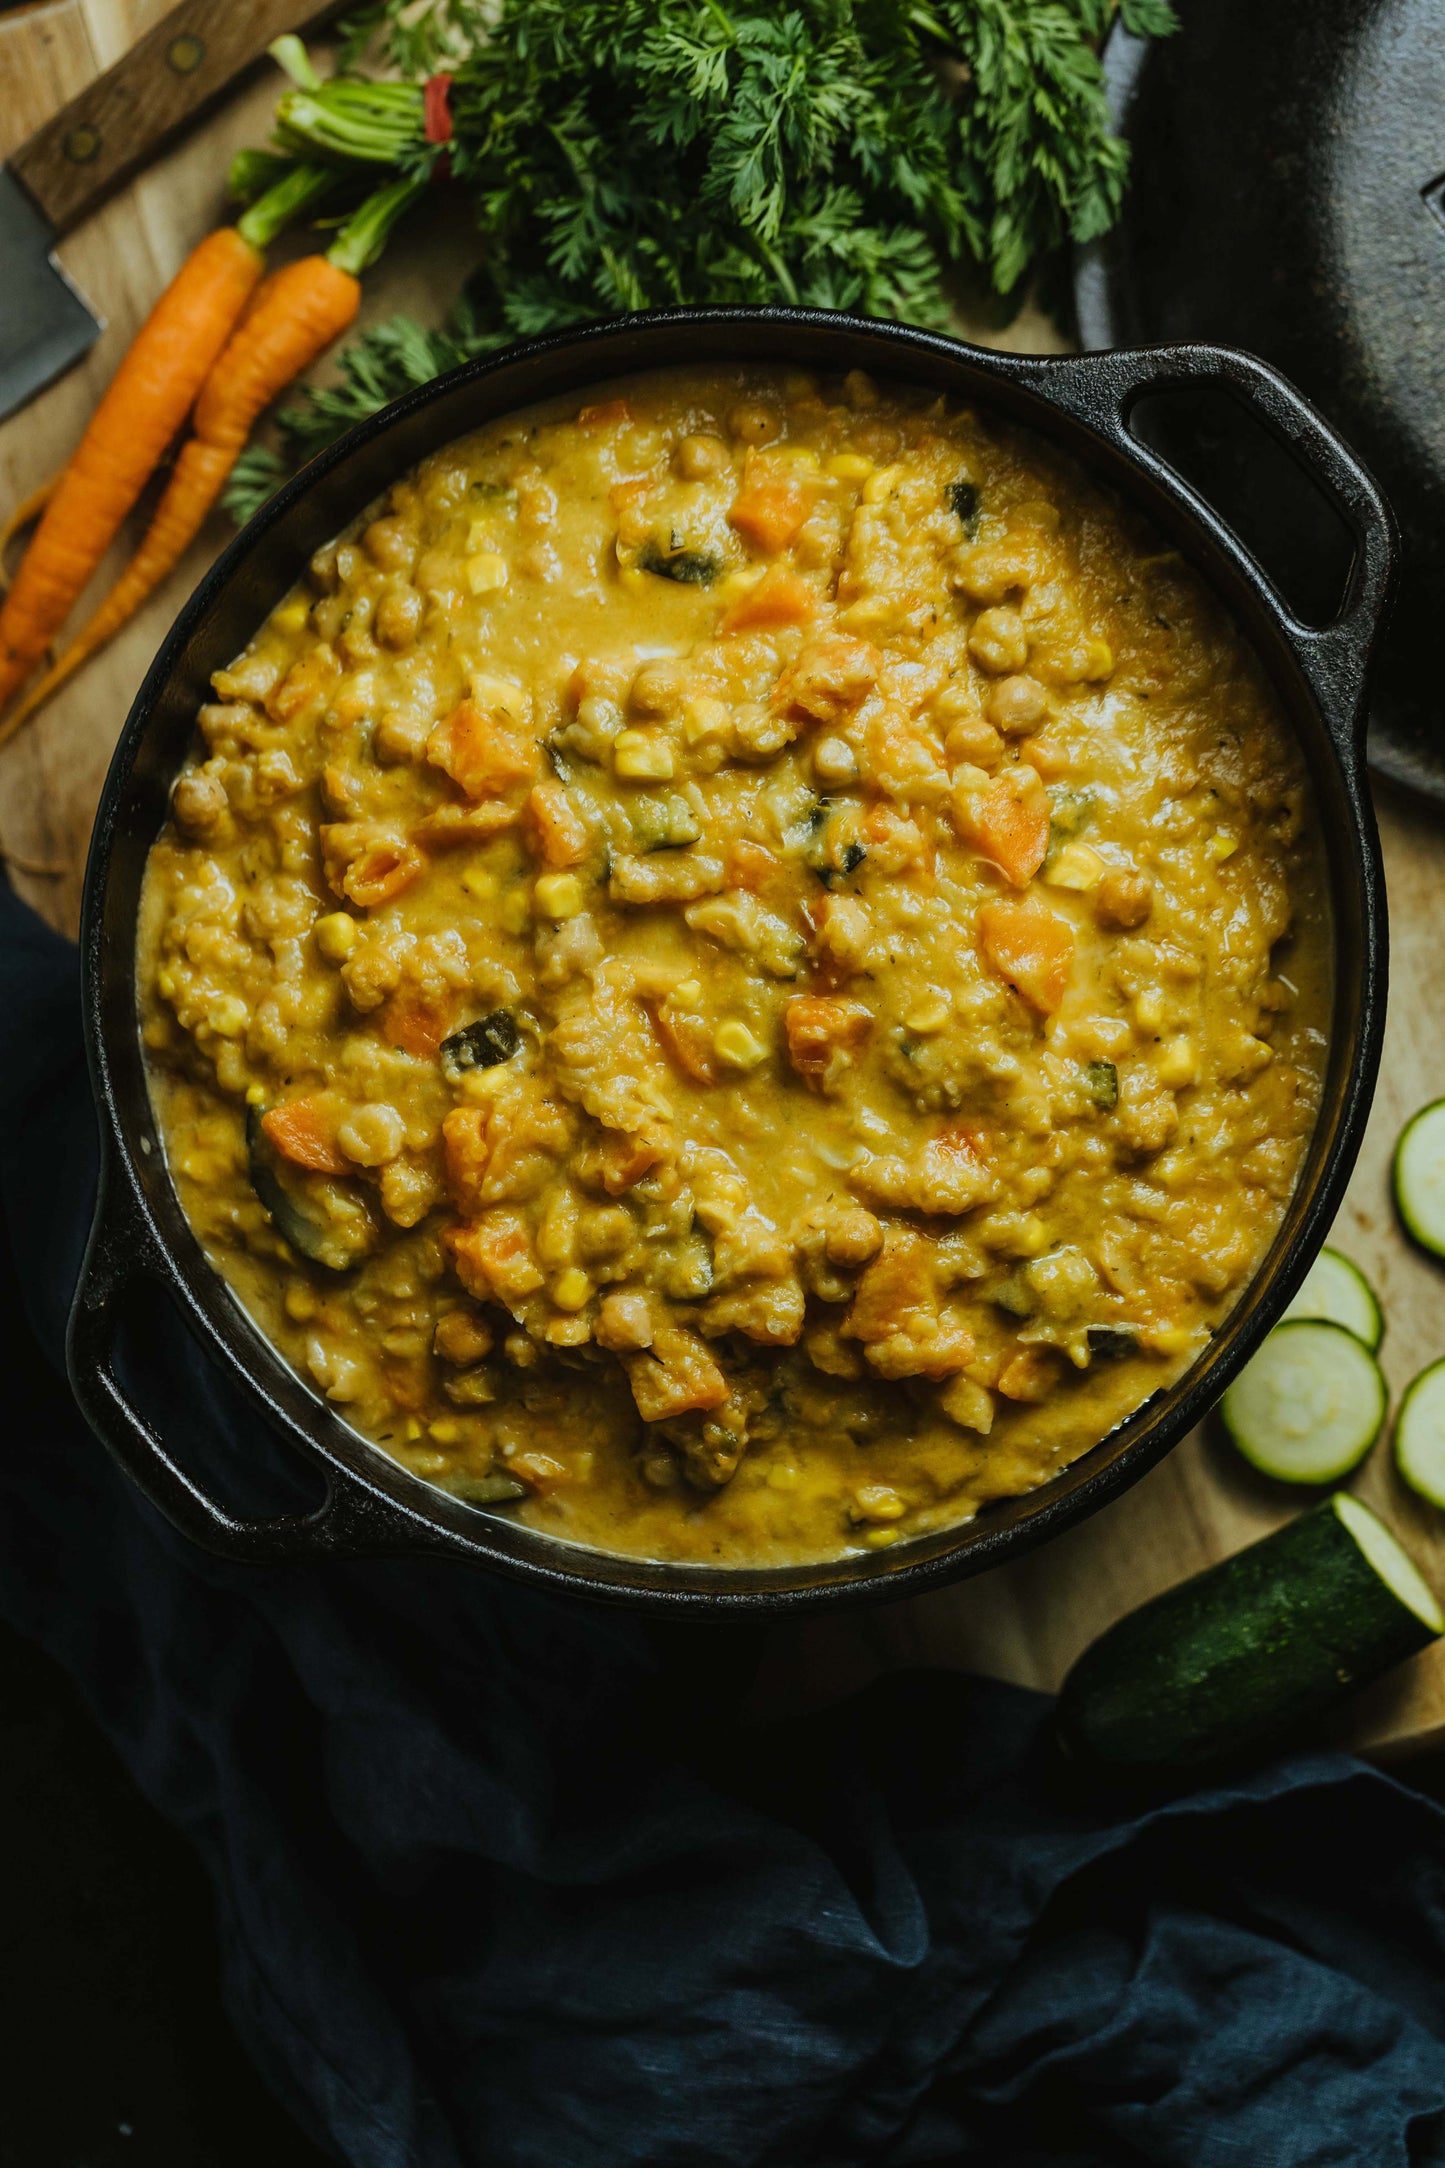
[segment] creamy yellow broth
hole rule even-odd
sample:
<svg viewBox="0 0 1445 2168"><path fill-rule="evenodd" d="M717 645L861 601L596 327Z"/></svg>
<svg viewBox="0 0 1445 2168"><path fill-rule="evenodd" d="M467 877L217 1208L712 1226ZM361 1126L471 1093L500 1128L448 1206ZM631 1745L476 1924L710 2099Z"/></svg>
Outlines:
<svg viewBox="0 0 1445 2168"><path fill-rule="evenodd" d="M1184 1370L1237 1299L1278 1226L1317 1107L1329 986L1319 842L1302 764L1254 657L1180 558L1039 440L919 392L738 369L657 374L504 420L430 458L314 565L215 685L145 881L139 988L159 1119L181 1201L211 1260L287 1360L367 1438L450 1491L603 1549L727 1564L825 1558L953 1523L1046 1480Z"/></svg>

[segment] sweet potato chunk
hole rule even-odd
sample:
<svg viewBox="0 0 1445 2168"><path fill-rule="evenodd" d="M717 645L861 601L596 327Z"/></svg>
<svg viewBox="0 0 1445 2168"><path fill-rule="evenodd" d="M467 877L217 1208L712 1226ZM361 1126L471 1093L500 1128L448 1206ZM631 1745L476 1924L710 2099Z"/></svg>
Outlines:
<svg viewBox="0 0 1445 2168"><path fill-rule="evenodd" d="M392 900L412 884L425 869L426 861L421 851L398 832L374 821L354 821L324 824L318 830L327 880L333 891L366 910Z"/></svg>
<svg viewBox="0 0 1445 2168"><path fill-rule="evenodd" d="M449 992L425 992L414 986L404 986L388 1001L383 1016L383 1032L389 1044L423 1059L435 1059L443 1041L451 1031L455 1013L455 997Z"/></svg>
<svg viewBox="0 0 1445 2168"><path fill-rule="evenodd" d="M528 795L523 816L524 830L533 853L550 866L561 868L580 864L587 854L589 839L586 824L562 785L556 782L543 782L535 785Z"/></svg>
<svg viewBox="0 0 1445 2168"><path fill-rule="evenodd" d="M1042 865L1047 854L1050 830L1049 800L1035 769L1022 765L980 787L968 780L956 787L952 803L954 823L961 837L999 868L1014 887L1025 888Z"/></svg>
<svg viewBox="0 0 1445 2168"><path fill-rule="evenodd" d="M759 583L729 605L720 622L720 630L725 633L757 627L779 627L807 623L815 614L818 598L813 588L798 575L781 567L773 567Z"/></svg>
<svg viewBox="0 0 1445 2168"><path fill-rule="evenodd" d="M780 713L799 712L826 725L838 725L857 707L876 682L882 662L877 650L868 642L843 634L834 634L811 641L779 679L771 705Z"/></svg>
<svg viewBox="0 0 1445 2168"><path fill-rule="evenodd" d="M500 796L536 772L536 746L525 739L509 717L496 705L485 706L470 696L462 701L431 733L427 741L427 760L445 772L471 799Z"/></svg>
<svg viewBox="0 0 1445 2168"><path fill-rule="evenodd" d="M681 1327L669 1326L657 1330L652 1347L627 1358L626 1366L637 1410L645 1422L659 1422L694 1411L718 1407L729 1398L726 1377L697 1336Z"/></svg>
<svg viewBox="0 0 1445 2168"><path fill-rule="evenodd" d="M791 999L786 1005L784 1022L790 1060L797 1073L813 1088L822 1091L870 1035L874 1021L870 1011L860 1002L804 994Z"/></svg>
<svg viewBox="0 0 1445 2168"><path fill-rule="evenodd" d="M989 964L1032 1006L1044 1014L1052 1014L1061 1004L1067 987L1074 955L1074 934L1069 924L1039 902L1011 902L984 905L978 919L980 948Z"/></svg>
<svg viewBox="0 0 1445 2168"><path fill-rule="evenodd" d="M443 1238L463 1288L479 1302L495 1302L511 1309L543 1285L544 1275L535 1262L525 1224L516 1213L492 1211L473 1224L447 1229Z"/></svg>
<svg viewBox="0 0 1445 2168"><path fill-rule="evenodd" d="M262 1116L261 1126L272 1147L291 1164L307 1170L336 1176L354 1171L335 1141L342 1110L327 1094L318 1093L283 1102Z"/></svg>
<svg viewBox="0 0 1445 2168"><path fill-rule="evenodd" d="M752 545L770 555L775 555L793 540L809 515L815 489L795 465L749 451L746 458L743 481L728 515L730 524Z"/></svg>

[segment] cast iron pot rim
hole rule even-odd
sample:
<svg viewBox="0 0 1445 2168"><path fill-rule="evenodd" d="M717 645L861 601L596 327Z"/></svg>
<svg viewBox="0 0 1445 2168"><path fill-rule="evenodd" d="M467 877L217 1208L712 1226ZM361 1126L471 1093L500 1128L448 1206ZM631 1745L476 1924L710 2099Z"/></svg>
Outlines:
<svg viewBox="0 0 1445 2168"><path fill-rule="evenodd" d="M1204 1416L1293 1296L1334 1216L1362 1138L1383 1035L1386 950L1383 875L1359 747L1365 669L1394 568L1390 516L1374 485L1324 421L1273 371L1249 356L1197 345L1062 357L998 353L933 333L820 311L774 307L656 311L547 336L465 365L405 395L320 454L256 514L197 586L147 673L116 746L99 808L87 867L81 935L86 1045L102 1131L102 1191L72 1316L68 1354L72 1383L93 1428L160 1509L204 1546L261 1564L402 1553L472 1558L537 1586L656 1609L732 1616L898 1597L988 1569L1082 1520L1145 1474ZM1334 1018L1339 1025L1345 940L1358 946L1357 1012L1347 1070L1336 1080L1334 1137L1322 1148L1323 1106L1302 1172L1271 1249L1206 1351L1173 1387L1153 1396L1097 1445L1033 1492L986 1506L973 1521L866 1556L788 1567L712 1567L594 1551L467 1505L416 1476L338 1420L261 1335L202 1252L164 1175L175 1235L159 1226L144 1185L165 1162L149 1111L133 1126L117 1097L116 1067L144 1072L135 989L135 915L118 953L106 953L103 922L122 797L168 682L213 605L300 503L365 448L463 388L558 355L594 363L568 380L570 391L640 371L706 360L831 366L843 369L871 348L870 367L895 380L971 375L986 402L1050 440L1179 540L1259 651L1287 707L1308 709L1330 750L1333 789L1318 792L1322 816L1340 829L1350 854L1336 872ZM1312 461L1351 515L1357 546L1351 593L1334 627L1317 630L1295 624L1270 580L1202 500L1127 433L1128 410L1142 390L1220 376L1246 390L1266 424ZM137 1272L160 1283L266 1420L327 1475L328 1497L314 1513L256 1522L231 1519L169 1462L124 1401L109 1366L117 1301ZM102 1024L112 972L123 970L131 1043L112 1050ZM557 394L556 386L517 395L455 435ZM279 1402L288 1389L305 1400L304 1420ZM708 353L689 352L700 333L720 340Z"/></svg>

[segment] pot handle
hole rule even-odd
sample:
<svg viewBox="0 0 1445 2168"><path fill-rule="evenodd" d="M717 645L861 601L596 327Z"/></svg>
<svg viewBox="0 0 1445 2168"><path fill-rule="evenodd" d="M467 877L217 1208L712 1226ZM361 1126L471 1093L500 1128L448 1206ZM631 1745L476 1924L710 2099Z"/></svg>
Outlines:
<svg viewBox="0 0 1445 2168"><path fill-rule="evenodd" d="M326 1496L312 1512L257 1519L238 1517L225 1510L170 1454L160 1436L127 1395L115 1367L116 1340L126 1300L143 1281L162 1292L168 1276L151 1222L127 1175L116 1178L109 1165L103 1166L95 1214L69 1317L66 1342L67 1373L74 1396L88 1424L130 1480L173 1527L204 1550L239 1563L276 1567L436 1547L435 1538L394 1502L343 1471L328 1467Z"/></svg>
<svg viewBox="0 0 1445 2168"><path fill-rule="evenodd" d="M1348 759L1362 751L1365 692L1373 649L1385 617L1395 571L1395 533L1392 515L1376 484L1328 423L1283 376L1254 356L1232 349L1192 345L1047 358L1040 363L1042 385L1053 400L1110 442L1174 496L1183 496L1242 569L1267 587L1334 739ZM1233 389L1335 499L1354 539L1354 555L1344 600L1334 620L1323 627L1304 624L1291 612L1274 582L1206 498L1130 429L1131 410L1143 393L1211 380Z"/></svg>

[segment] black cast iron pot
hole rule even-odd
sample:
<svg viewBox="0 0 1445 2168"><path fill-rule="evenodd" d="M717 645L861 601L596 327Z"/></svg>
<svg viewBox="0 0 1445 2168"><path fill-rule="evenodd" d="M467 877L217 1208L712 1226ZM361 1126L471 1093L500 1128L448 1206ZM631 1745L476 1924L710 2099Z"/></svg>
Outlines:
<svg viewBox="0 0 1445 2168"><path fill-rule="evenodd" d="M102 1133L103 1169L95 1222L71 1317L68 1368L79 1403L104 1443L153 1504L196 1543L235 1559L268 1565L399 1552L478 1561L539 1584L667 1609L758 1612L904 1593L991 1567L1079 1521L1142 1475L1198 1422L1283 1310L1332 1222L1360 1142L1379 1056L1386 984L1386 906L1375 825L1362 778L1363 695L1369 658L1391 581L1391 519L1374 485L1328 426L1277 374L1241 353L1198 346L1051 358L997 354L922 333L834 315L781 309L668 312L549 338L454 372L398 402L320 456L249 523L191 597L145 680L119 742L99 811L88 867L82 933L88 1050ZM577 1547L453 1498L407 1472L348 1428L286 1365L242 1312L192 1236L169 1180L147 1092L134 981L138 900L144 867L213 670L231 661L319 547L426 453L512 409L618 375L673 363L769 361L829 373L856 368L938 389L1032 427L1145 512L1211 582L1257 648L1307 754L1331 869L1335 985L1327 1072L1317 1129L1281 1230L1251 1287L1194 1367L1071 1467L1029 1495L987 1507L973 1523L863 1556L790 1568L722 1569L630 1559ZM1354 558L1340 612L1329 625L1307 626L1290 617L1275 583L1212 512L1130 430L1136 402L1206 382L1227 386L1335 501L1354 538ZM225 1510L174 1458L119 1379L115 1345L130 1303L167 1295L201 1343L282 1436L325 1475L326 1495L316 1511L254 1521Z"/></svg>

